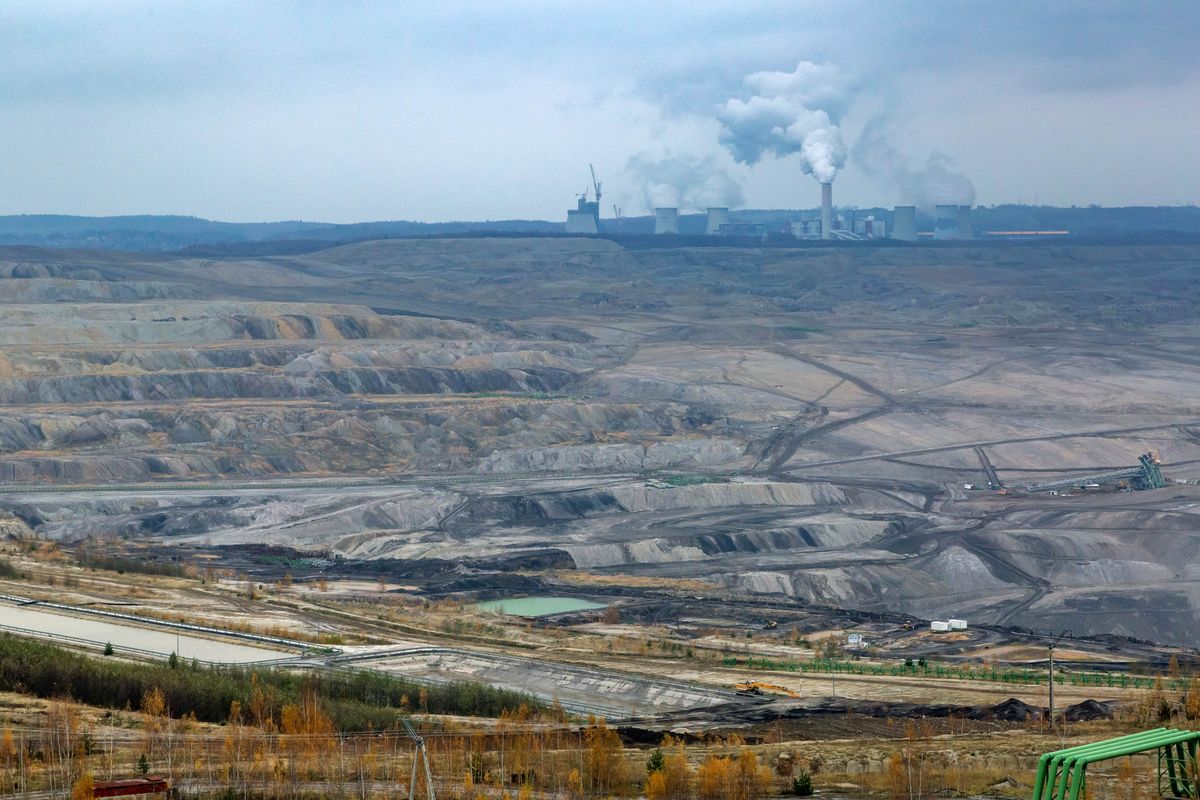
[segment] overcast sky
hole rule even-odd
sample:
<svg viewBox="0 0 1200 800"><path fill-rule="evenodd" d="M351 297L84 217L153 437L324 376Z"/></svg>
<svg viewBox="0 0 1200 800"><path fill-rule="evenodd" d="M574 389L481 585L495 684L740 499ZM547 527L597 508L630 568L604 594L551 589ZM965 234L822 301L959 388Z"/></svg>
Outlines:
<svg viewBox="0 0 1200 800"><path fill-rule="evenodd" d="M367 0L194 2L8 0L0 5L0 213L185 214L234 221L297 219L335 221L560 218L587 184L590 160L605 183L605 216L615 201L629 215L654 202L630 160L694 159L737 183L748 208L812 207L820 191L796 154L739 164L720 142L722 104L755 93L744 78L758 71L792 72L804 60L836 72L842 95L837 115L849 156L835 183L835 202L863 206L905 202L903 185L855 159L855 146L869 121L884 131L894 157L920 168L931 156L970 179L980 204L1038 200L1045 204L1182 204L1200 201L1200 2L1031 1L713 2L371 2Z"/></svg>

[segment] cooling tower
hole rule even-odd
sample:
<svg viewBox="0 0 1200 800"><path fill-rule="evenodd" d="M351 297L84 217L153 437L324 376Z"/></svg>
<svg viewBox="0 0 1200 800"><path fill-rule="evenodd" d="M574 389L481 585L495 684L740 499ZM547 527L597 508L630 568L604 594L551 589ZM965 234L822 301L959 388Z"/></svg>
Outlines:
<svg viewBox="0 0 1200 800"><path fill-rule="evenodd" d="M906 241L917 241L916 212L915 206L895 206L893 215L891 238Z"/></svg>
<svg viewBox="0 0 1200 800"><path fill-rule="evenodd" d="M598 230L595 213L590 209L574 209L567 212L566 232L572 234L597 234Z"/></svg>
<svg viewBox="0 0 1200 800"><path fill-rule="evenodd" d="M731 222L728 207L709 207L707 211L706 234L711 235L717 234L721 225Z"/></svg>
<svg viewBox="0 0 1200 800"><path fill-rule="evenodd" d="M958 205L937 205L935 209L934 230L934 240L953 240L959 238Z"/></svg>
<svg viewBox="0 0 1200 800"><path fill-rule="evenodd" d="M828 182L821 182L821 235L823 239L828 239L832 238L833 213L832 194L832 183Z"/></svg>
<svg viewBox="0 0 1200 800"><path fill-rule="evenodd" d="M655 208L655 234L678 234L678 208Z"/></svg>
<svg viewBox="0 0 1200 800"><path fill-rule="evenodd" d="M957 217L958 238L963 239L973 239L973 228L971 216L971 206L966 205L958 206Z"/></svg>

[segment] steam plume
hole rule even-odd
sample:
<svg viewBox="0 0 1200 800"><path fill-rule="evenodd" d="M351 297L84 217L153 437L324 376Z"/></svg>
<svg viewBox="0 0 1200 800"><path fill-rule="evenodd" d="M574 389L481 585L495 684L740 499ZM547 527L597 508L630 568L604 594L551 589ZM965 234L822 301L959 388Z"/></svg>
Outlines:
<svg viewBox="0 0 1200 800"><path fill-rule="evenodd" d="M719 139L738 162L749 164L757 163L767 152L781 157L799 153L804 171L822 182L831 182L845 162L846 150L838 123L847 103L848 97L840 71L833 65L802 61L793 72L767 71L752 73L743 80L750 95L746 99L731 98L718 108L717 117L722 126Z"/></svg>
<svg viewBox="0 0 1200 800"><path fill-rule="evenodd" d="M950 157L939 152L932 152L923 163L908 157L894 146L884 118L878 115L866 125L854 147L854 160L866 174L893 185L898 193L902 202L926 208L941 204L974 205L976 194L972 181L962 173Z"/></svg>
<svg viewBox="0 0 1200 800"><path fill-rule="evenodd" d="M742 187L724 170L717 166L713 158L685 155L656 158L644 153L631 157L626 166L641 186L647 208L672 207L698 209L713 207L735 207L743 204Z"/></svg>

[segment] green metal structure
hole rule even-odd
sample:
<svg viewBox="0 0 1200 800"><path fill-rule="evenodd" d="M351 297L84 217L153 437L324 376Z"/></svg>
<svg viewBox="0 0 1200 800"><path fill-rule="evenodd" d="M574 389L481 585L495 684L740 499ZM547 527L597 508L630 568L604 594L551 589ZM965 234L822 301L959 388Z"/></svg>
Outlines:
<svg viewBox="0 0 1200 800"><path fill-rule="evenodd" d="M1159 460L1156 452L1152 451L1149 453L1139 456L1139 463L1143 471L1141 482L1145 488L1154 489L1166 488L1166 482L1161 473L1159 465Z"/></svg>
<svg viewBox="0 0 1200 800"><path fill-rule="evenodd" d="M1033 792L1033 800L1079 800L1084 796L1087 767L1092 763L1155 751L1159 797L1196 800L1198 787L1197 750L1200 732L1163 728L1151 730L1044 754L1040 757Z"/></svg>
<svg viewBox="0 0 1200 800"><path fill-rule="evenodd" d="M1138 466L1103 472L1095 474L1063 479L1050 482L1026 486L1026 492L1037 492L1086 486L1090 484L1108 484L1127 479L1134 488L1143 489L1160 489L1168 486L1160 470L1160 457L1157 451L1151 451L1138 457Z"/></svg>

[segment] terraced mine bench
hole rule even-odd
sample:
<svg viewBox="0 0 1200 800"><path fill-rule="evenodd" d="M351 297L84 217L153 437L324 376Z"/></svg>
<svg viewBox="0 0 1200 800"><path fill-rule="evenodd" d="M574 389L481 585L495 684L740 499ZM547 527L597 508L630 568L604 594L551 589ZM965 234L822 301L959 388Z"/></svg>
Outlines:
<svg viewBox="0 0 1200 800"><path fill-rule="evenodd" d="M1152 730L1047 753L1040 758L1032 796L1034 800L1077 800L1084 795L1087 767L1093 763L1144 753L1156 752L1159 797L1197 798L1198 779L1197 744L1200 739L1200 732L1159 728Z"/></svg>

